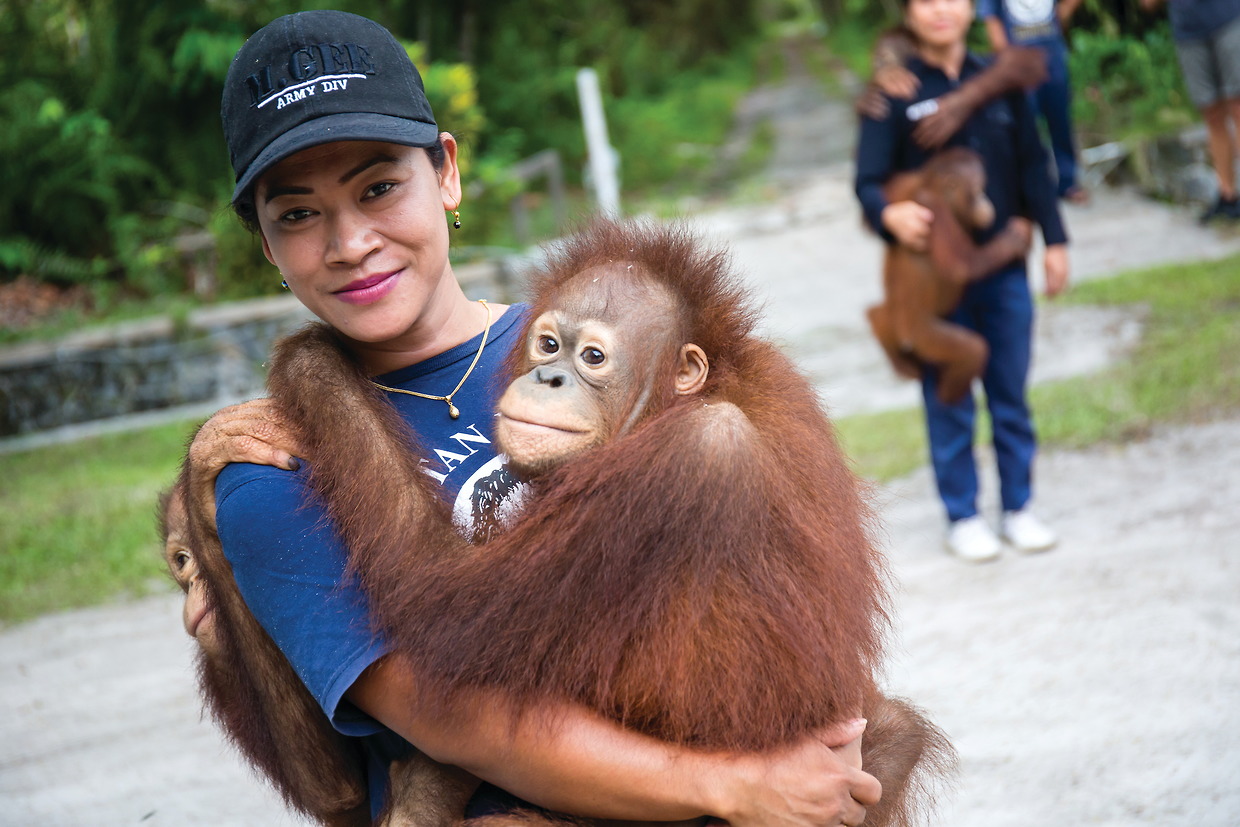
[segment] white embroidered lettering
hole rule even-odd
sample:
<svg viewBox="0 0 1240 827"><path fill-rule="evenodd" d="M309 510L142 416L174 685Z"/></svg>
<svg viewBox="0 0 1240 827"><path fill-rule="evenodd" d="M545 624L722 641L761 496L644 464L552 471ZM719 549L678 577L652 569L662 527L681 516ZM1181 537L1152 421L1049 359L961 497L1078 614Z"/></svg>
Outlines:
<svg viewBox="0 0 1240 827"><path fill-rule="evenodd" d="M326 93L339 90L346 90L348 81L344 78L339 80L328 80L323 82L320 90Z"/></svg>
<svg viewBox="0 0 1240 827"><path fill-rule="evenodd" d="M313 87L303 87L290 92L286 93L279 98L277 105L277 109L281 109L288 105L314 95L315 91Z"/></svg>
<svg viewBox="0 0 1240 827"><path fill-rule="evenodd" d="M350 74L350 75L327 77L320 77L313 80L309 80L283 91L272 94L258 103L258 107L262 108L273 101L277 101L277 109L294 101L290 96L294 94L294 90L299 90L305 87L312 87L321 82L335 81L342 83L340 89L346 88L343 84L350 78L366 79L366 74ZM258 87L260 81L256 80L254 86Z"/></svg>

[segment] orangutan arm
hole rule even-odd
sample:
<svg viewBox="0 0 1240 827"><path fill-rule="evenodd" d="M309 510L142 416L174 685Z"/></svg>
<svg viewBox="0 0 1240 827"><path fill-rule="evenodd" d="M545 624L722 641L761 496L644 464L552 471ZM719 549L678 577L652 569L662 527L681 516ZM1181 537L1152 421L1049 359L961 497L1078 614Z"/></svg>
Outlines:
<svg viewBox="0 0 1240 827"><path fill-rule="evenodd" d="M702 753L666 745L622 728L576 705L537 706L514 722L511 705L500 693L483 693L457 706L457 714L425 714L409 699L422 695L413 670L398 655L389 656L368 669L346 694L354 704L413 743L435 760L458 766L525 799L559 811L614 819L681 820L709 814L726 819L732 827L787 827L860 822L864 807L876 802L881 791L876 779L860 770L860 722L842 724L796 746L764 755Z"/></svg>

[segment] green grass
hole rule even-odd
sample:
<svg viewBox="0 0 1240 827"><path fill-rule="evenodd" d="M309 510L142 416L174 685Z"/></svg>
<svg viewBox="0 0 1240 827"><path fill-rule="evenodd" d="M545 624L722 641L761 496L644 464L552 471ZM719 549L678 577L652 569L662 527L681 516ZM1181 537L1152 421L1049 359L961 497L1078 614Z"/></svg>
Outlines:
<svg viewBox="0 0 1240 827"><path fill-rule="evenodd" d="M163 573L153 518L156 495L172 481L191 424L185 423L1 456L0 464L0 622L20 621L53 610L87 605L172 587ZM1058 301L1102 305L1138 305L1146 312L1143 338L1128 358L1099 373L1037 386L1031 392L1037 427L1044 446L1075 447L1140 438L1155 424L1204 421L1240 412L1240 256L1217 262L1159 268L1083 284ZM862 475L887 481L921 466L927 457L921 410L911 409L844 418L839 422L840 436ZM978 441L988 440L983 419Z"/></svg>
<svg viewBox="0 0 1240 827"><path fill-rule="evenodd" d="M156 534L154 512L158 493L172 482L191 424L183 423L128 433L110 435L0 457L0 622L20 621L51 610L89 605L169 587Z"/></svg>
<svg viewBox="0 0 1240 827"><path fill-rule="evenodd" d="M1033 400L1043 441L1052 446L1079 447L1101 441L1119 442L1143 435L1157 422L1202 422L1240 410L1240 256L1219 261L1146 270L1120 279L1085 283L1068 297L1075 303L1142 305L1148 308L1145 332L1132 357L1098 376L1074 378L1035 389Z"/></svg>

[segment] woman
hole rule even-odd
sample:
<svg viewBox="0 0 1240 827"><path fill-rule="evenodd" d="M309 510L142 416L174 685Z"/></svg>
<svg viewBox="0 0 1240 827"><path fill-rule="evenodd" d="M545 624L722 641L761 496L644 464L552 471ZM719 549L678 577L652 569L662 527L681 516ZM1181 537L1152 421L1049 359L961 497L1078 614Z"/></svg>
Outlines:
<svg viewBox="0 0 1240 827"><path fill-rule="evenodd" d="M339 334L426 445L425 467L464 516L478 510L483 488L505 490L502 459L488 437L502 359L520 332L523 310L467 300L450 269L445 211L457 214L461 193L456 142L437 128L417 72L390 33L371 21L339 12L315 10L280 18L256 33L237 53L226 82L222 111L236 178L233 207L260 233L264 251L294 295ZM307 490L270 407L260 402L218 413L197 436L190 455L200 467L224 466L217 483L217 525L245 601L294 666L338 730L358 738L371 766L372 811L381 807L388 763L415 747L439 761L459 766L492 783L470 806L473 813L510 807L503 790L544 807L593 817L666 821L713 815L736 825L857 825L880 792L876 781L859 769L860 721L771 755L702 754L652 741L568 704L549 705L524 716L514 728L505 698L482 694L459 716L444 720L419 707L418 674L372 638L362 595L344 576L345 556L325 516L307 501Z"/></svg>
<svg viewBox="0 0 1240 827"><path fill-rule="evenodd" d="M905 25L917 40L917 53L908 66L920 85L911 100L889 95L887 115L881 119L862 117L855 188L867 222L889 242L920 250L926 247L932 212L914 201L888 203L881 189L891 174L920 167L929 156L911 137L918 118L934 108L924 105L981 71L985 64L967 51L966 38L975 14L971 0L905 0ZM990 346L990 358L982 378L993 428L1003 511L1001 533L1010 544L1022 551L1041 551L1054 545L1057 537L1029 510L1036 440L1025 391L1032 345L1033 304L1023 259L967 287L960 305L948 318L981 334ZM1041 225L1045 243L1046 295L1057 295L1068 285L1067 241L1048 167L1048 158L1037 133L1031 104L1022 93L1014 93L991 103L972 116L947 145L968 147L981 154L987 175L986 193L995 207L995 224L979 241L1001 230L1012 216L1027 215ZM977 510L978 480L972 451L975 411L972 394L956 404L945 404L936 397L936 372L931 367L923 373L923 394L932 460L938 489L949 519L947 546L953 554L972 563L993 560L1000 554L1000 540Z"/></svg>

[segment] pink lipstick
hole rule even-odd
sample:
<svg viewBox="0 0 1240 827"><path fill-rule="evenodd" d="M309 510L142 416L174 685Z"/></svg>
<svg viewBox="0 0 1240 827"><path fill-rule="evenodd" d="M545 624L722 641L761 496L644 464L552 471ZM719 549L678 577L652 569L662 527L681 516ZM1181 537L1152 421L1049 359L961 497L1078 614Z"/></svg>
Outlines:
<svg viewBox="0 0 1240 827"><path fill-rule="evenodd" d="M396 285L401 270L368 276L354 281L332 294L346 303L360 305L370 304L377 301L389 294Z"/></svg>

